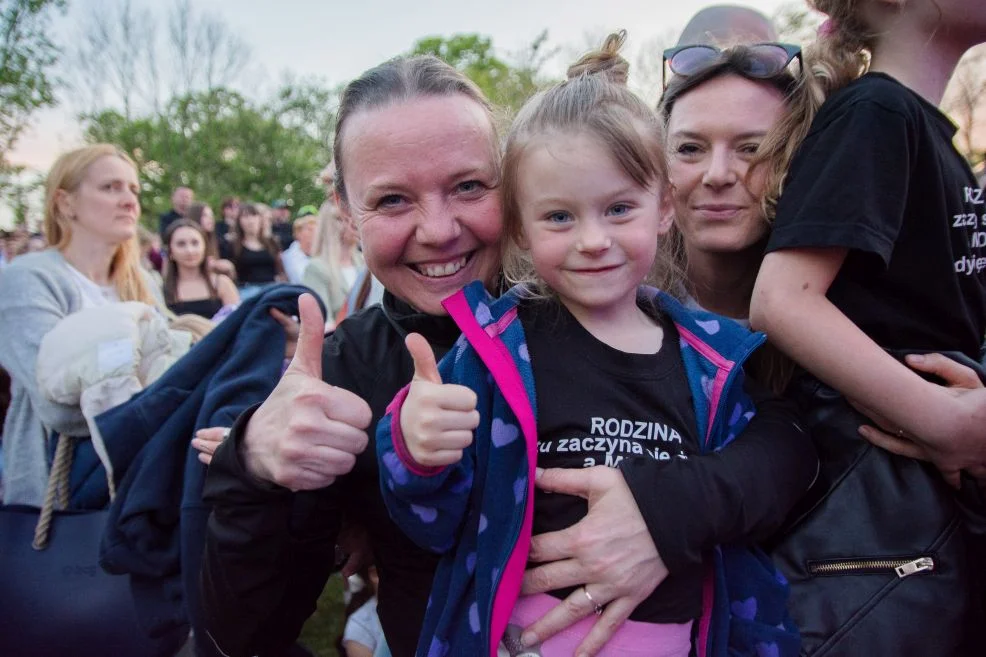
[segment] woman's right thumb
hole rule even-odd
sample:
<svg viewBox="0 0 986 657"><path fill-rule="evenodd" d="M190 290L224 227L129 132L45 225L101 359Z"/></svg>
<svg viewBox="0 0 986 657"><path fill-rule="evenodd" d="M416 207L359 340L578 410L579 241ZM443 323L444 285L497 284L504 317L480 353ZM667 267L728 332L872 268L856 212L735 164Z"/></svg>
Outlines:
<svg viewBox="0 0 986 657"><path fill-rule="evenodd" d="M322 361L322 351L324 336L324 321L318 303L310 293L303 293L298 300L298 305L300 321L297 347L291 365L291 369L299 370L311 376L321 379Z"/></svg>
<svg viewBox="0 0 986 657"><path fill-rule="evenodd" d="M442 383L434 354L431 347L422 335L415 333L411 333L405 338L405 343L414 363L414 379L423 380L434 383Z"/></svg>

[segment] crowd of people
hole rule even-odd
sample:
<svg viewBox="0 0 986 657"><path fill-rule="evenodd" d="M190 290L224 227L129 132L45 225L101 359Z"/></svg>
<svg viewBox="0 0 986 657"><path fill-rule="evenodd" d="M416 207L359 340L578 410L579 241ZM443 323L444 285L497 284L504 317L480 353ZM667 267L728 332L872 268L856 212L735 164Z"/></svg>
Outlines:
<svg viewBox="0 0 986 657"><path fill-rule="evenodd" d="M131 574L137 607L158 633L176 637L153 654L303 656L298 636L331 573L363 574L340 647L349 657L582 656L872 655L973 657L986 645L986 192L952 142L956 127L937 107L962 53L986 40L986 6L979 0L808 0L828 18L809 47L780 43L770 22L752 10L720 5L699 12L665 56L662 98L642 100L628 89L623 31L571 65L566 80L531 97L501 137L491 104L472 81L434 56L401 57L382 63L347 85L339 106L326 203L300 208L225 200L218 218L185 187L176 189L157 235L138 236L138 182L131 158L108 144L63 155L48 176L44 233L51 247L8 263L0 277L0 362L12 380L3 438L4 504L43 506L52 476L52 446L66 436L93 443L108 489L93 505L148 506L140 488L169 477L178 493L154 499L177 518L181 561L166 573L181 580L179 601L147 584L167 577L141 565L153 555L144 523L122 557L118 541L103 540L103 567ZM142 367L140 349L130 359L140 393L117 406L68 401L40 385L35 370L52 359L46 336L90 310L127 300L154 308L171 323L139 330L193 332L192 340L162 348L171 367ZM105 391L103 368L54 358L85 388ZM153 435L136 456L119 457L120 428ZM208 322L200 331L178 323L190 314ZM127 533L126 512L106 534ZM150 460L181 464L158 474Z"/></svg>

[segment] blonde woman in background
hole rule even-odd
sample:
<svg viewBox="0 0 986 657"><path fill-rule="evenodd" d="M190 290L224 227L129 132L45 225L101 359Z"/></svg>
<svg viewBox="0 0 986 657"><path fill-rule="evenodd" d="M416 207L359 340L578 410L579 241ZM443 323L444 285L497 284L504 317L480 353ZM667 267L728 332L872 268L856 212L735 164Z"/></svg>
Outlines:
<svg viewBox="0 0 986 657"><path fill-rule="evenodd" d="M48 401L38 388L35 370L41 339L65 317L79 311L122 301L138 301L163 309L163 301L141 265L137 230L141 209L136 165L126 153L111 144L95 144L64 154L54 164L47 179L45 205L44 232L51 248L22 256L4 270L0 284L0 365L12 375L11 404L3 427L4 504L42 505L48 475L47 446L49 431L76 437L90 435L80 407Z"/></svg>
<svg viewBox="0 0 986 657"><path fill-rule="evenodd" d="M316 242L316 249L304 272L302 283L318 294L325 304L330 318L335 316L346 301L346 297L364 266L363 258L358 249L359 239L356 230L342 217L334 203L327 201L322 204L319 213L319 232Z"/></svg>

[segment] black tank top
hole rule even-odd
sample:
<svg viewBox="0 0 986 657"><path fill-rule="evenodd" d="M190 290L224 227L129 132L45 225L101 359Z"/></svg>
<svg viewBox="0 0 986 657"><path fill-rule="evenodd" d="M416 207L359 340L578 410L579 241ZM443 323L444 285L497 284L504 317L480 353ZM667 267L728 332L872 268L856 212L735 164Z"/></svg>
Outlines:
<svg viewBox="0 0 986 657"><path fill-rule="evenodd" d="M168 308L177 315L192 314L201 316L207 319L211 319L223 306L221 299L217 297L186 301L181 301L170 304L168 304Z"/></svg>

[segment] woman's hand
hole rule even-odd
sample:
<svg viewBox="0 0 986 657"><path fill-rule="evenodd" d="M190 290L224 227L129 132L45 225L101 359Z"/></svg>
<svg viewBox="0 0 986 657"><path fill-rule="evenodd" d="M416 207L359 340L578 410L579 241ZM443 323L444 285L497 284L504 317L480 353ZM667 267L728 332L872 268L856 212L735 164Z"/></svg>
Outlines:
<svg viewBox="0 0 986 657"><path fill-rule="evenodd" d="M348 473L354 465L356 457L369 444L366 430L372 419L371 409L365 401L350 391L327 384L322 379L323 320L316 300L308 293L301 295L298 301L300 320L297 348L289 366L270 396L257 410L247 423L242 441L238 446L247 469L254 477L294 490L313 490L330 485L337 477Z"/></svg>
<svg viewBox="0 0 986 657"><path fill-rule="evenodd" d="M535 484L543 490L580 496L588 500L588 513L582 520L567 529L535 536L531 543L530 561L543 564L526 571L521 594L541 593L566 587L582 585L553 610L525 630L522 639L526 646L542 641L593 613L597 604L605 608L579 649L578 655L595 655L633 611L669 574L655 546L630 490L619 471L604 465L585 469L551 469L540 471ZM585 594L584 588L591 590L591 598Z"/></svg>
<svg viewBox="0 0 986 657"><path fill-rule="evenodd" d="M216 448L229 436L230 428L226 427L212 427L198 430L190 444L199 451L198 460L206 465L210 464Z"/></svg>
<svg viewBox="0 0 986 657"><path fill-rule="evenodd" d="M300 323L296 318L288 316L281 311L272 307L269 311L272 317L281 325L285 332L285 359L293 359L297 346L300 333Z"/></svg>
<svg viewBox="0 0 986 657"><path fill-rule="evenodd" d="M854 407L873 421L875 425L864 425L859 428L859 433L871 443L895 454L934 463L938 467L946 481L955 488L960 488L960 472L964 469L977 479L981 487L986 485L986 445L980 437L982 432L975 432L968 436L956 436L946 444L916 436L909 436L872 411L851 401ZM977 406L986 411L986 390L975 371L941 354L908 355L905 360L912 369L937 376L946 382L947 388L974 412Z"/></svg>

